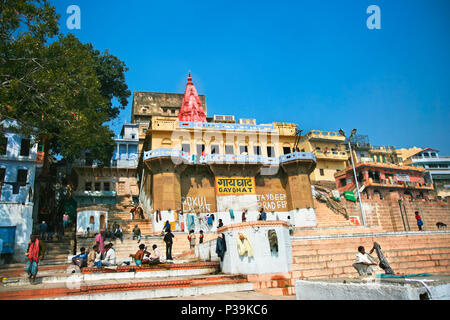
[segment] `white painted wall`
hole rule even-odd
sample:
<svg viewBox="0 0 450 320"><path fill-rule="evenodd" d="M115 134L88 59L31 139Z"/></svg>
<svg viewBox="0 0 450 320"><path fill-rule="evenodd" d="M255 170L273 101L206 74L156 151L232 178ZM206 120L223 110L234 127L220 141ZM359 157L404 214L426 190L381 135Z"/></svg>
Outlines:
<svg viewBox="0 0 450 320"><path fill-rule="evenodd" d="M12 226L16 226L15 245L15 252L13 258L15 262L24 262L25 260L24 253L26 252L31 233L32 233L33 223L32 217L33 209L33 203L28 203L24 205L20 204L4 203L0 203L0 226L4 226L7 227Z"/></svg>
<svg viewBox="0 0 450 320"><path fill-rule="evenodd" d="M100 219L101 215L105 215L105 228L107 228L108 224L108 212L104 211L92 210L88 210L84 211L81 211L77 213L77 233L81 233L87 230L88 226L90 228L90 232L99 232L100 230ZM93 225L89 223L90 221L90 217L93 216L94 218L94 223Z"/></svg>
<svg viewBox="0 0 450 320"><path fill-rule="evenodd" d="M284 226L261 226L244 226L241 228L230 230L224 232L227 249L224 259L221 263L222 272L232 274L252 274L279 273L290 272L292 261L292 252L291 241L288 228ZM246 235L253 249L254 257L248 257L248 255L240 256L238 252L238 244L237 244L239 233L242 233ZM278 245L279 249L277 253L271 252L268 237L268 231L272 229L276 230L278 241Z"/></svg>

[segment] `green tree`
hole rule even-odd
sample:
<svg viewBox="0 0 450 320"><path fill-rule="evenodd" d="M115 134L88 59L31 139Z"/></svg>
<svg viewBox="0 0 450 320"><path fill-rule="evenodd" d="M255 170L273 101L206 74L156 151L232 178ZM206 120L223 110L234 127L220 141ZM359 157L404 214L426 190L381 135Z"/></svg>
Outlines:
<svg viewBox="0 0 450 320"><path fill-rule="evenodd" d="M49 45L47 41L58 33L56 22L58 18L54 9L46 1L0 0L2 12L0 16L0 45L2 49L0 56L0 117L16 118L21 124L20 131L27 135L32 134L43 141L46 155L50 152L61 155L70 162L80 157L84 151L88 150L93 158L99 161L100 165L109 163L114 148L113 133L105 124L118 116L120 112L127 104L127 99L131 94L125 82L125 73L128 69L122 61L108 52L100 53L90 44L83 44L73 35L64 36L59 34L58 39ZM113 105L114 100L119 102L118 106Z"/></svg>

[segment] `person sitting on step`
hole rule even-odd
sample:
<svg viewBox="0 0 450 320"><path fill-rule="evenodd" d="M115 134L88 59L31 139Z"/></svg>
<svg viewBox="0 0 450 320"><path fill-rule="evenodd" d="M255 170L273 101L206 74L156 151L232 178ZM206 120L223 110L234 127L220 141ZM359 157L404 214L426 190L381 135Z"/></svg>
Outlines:
<svg viewBox="0 0 450 320"><path fill-rule="evenodd" d="M80 269L86 267L87 267L87 263L89 251L89 248L86 252L86 248L82 247L80 249L80 254L77 255L72 258L72 262L73 264L78 266Z"/></svg>
<svg viewBox="0 0 450 320"><path fill-rule="evenodd" d="M140 244L139 246L139 250L135 253L137 254L130 254L129 256L134 259L137 266L138 266L142 265L142 261L144 257L145 246L144 244Z"/></svg>
<svg viewBox="0 0 450 320"><path fill-rule="evenodd" d="M162 255L159 249L158 249L156 244L155 243L152 247L153 251L150 257L149 264L157 264L161 263L161 259Z"/></svg>
<svg viewBox="0 0 450 320"><path fill-rule="evenodd" d="M377 270L376 268L377 264L374 258L370 255L374 250L374 248L372 248L368 255L365 251L365 249L363 246L359 246L358 249L358 253L357 253L355 262L353 266L358 272L360 276L364 276L371 275Z"/></svg>
<svg viewBox="0 0 450 320"><path fill-rule="evenodd" d="M133 239L134 241L137 237L138 243L139 243L141 239L141 231L137 224L136 224L133 230L132 231L133 235Z"/></svg>
<svg viewBox="0 0 450 320"><path fill-rule="evenodd" d="M116 255L115 250L113 247L112 243L109 243L105 248L105 256L103 260L101 260L101 266L115 266L116 264Z"/></svg>

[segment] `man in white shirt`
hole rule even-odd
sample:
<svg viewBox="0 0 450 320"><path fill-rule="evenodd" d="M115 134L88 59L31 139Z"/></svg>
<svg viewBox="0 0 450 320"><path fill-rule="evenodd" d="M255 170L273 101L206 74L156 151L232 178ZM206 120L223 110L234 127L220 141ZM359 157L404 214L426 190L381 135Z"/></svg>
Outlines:
<svg viewBox="0 0 450 320"><path fill-rule="evenodd" d="M154 244L152 247L153 251L150 257L149 265L150 264L157 264L161 262L161 259L162 255L160 251L157 247L158 246Z"/></svg>
<svg viewBox="0 0 450 320"><path fill-rule="evenodd" d="M101 261L102 266L115 266L116 264L116 255L115 251L112 247L112 245L111 243L106 246L105 258Z"/></svg>
<svg viewBox="0 0 450 320"><path fill-rule="evenodd" d="M359 248L358 246L358 253L357 253L355 262L353 266L358 272L360 276L364 276L371 275L377 270L376 268L377 264L375 260L370 255L374 250L374 248L367 254L364 247L360 246Z"/></svg>

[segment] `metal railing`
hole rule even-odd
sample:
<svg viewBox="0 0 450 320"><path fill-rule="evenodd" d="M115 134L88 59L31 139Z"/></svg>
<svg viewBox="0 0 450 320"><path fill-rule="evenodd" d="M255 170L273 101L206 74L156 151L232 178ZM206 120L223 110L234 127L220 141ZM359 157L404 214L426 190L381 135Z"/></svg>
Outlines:
<svg viewBox="0 0 450 320"><path fill-rule="evenodd" d="M316 162L315 156L311 153L299 152L283 155L279 157L267 157L263 155L240 155L218 154L211 154L199 156L195 154L192 155L186 152L174 149L157 149L145 152L144 153L144 161L149 159L161 157L168 157L181 158L184 162L192 164L198 163L200 164L205 163L260 163L270 165L283 163L295 160L311 160Z"/></svg>
<svg viewBox="0 0 450 320"><path fill-rule="evenodd" d="M194 122L179 122L179 128L206 129L232 130L255 131L265 131L267 132L275 130L273 124L261 125L237 124L222 123Z"/></svg>

